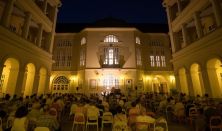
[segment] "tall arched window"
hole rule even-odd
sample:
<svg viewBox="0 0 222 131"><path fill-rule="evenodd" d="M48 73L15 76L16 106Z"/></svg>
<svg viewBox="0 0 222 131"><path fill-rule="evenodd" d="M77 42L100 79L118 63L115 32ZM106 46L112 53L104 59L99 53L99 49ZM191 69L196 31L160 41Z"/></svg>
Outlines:
<svg viewBox="0 0 222 131"><path fill-rule="evenodd" d="M56 78L53 83L53 89L55 90L59 90L57 91L62 90L68 90L69 84L69 80L64 76L60 76Z"/></svg>
<svg viewBox="0 0 222 131"><path fill-rule="evenodd" d="M117 47L105 47L104 50L104 57L103 64L106 65L118 65L119 63L119 48ZM118 41L117 37L113 35L109 35L105 37L104 40L105 43L117 43Z"/></svg>
<svg viewBox="0 0 222 131"><path fill-rule="evenodd" d="M82 45L86 44L86 38L84 36L81 40L81 45Z"/></svg>
<svg viewBox="0 0 222 131"><path fill-rule="evenodd" d="M118 40L116 36L112 35L109 35L104 38L104 42L110 43L108 42L114 43L118 42Z"/></svg>

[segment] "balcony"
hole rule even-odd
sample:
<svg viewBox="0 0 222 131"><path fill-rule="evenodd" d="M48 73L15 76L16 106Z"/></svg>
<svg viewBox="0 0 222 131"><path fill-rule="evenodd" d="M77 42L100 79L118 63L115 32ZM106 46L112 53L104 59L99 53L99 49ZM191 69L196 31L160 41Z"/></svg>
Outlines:
<svg viewBox="0 0 222 131"><path fill-rule="evenodd" d="M122 68L125 62L124 57L125 56L120 56L117 58L118 64L114 64L115 63L113 58L113 64L108 64L104 64L105 59L105 55L100 55L100 59L99 62L102 68Z"/></svg>
<svg viewBox="0 0 222 131"><path fill-rule="evenodd" d="M46 32L50 32L52 31L52 27L53 23L43 12L35 2L31 0L17 0L16 2L16 6L17 6L25 12L30 12L32 15L32 19L37 23L41 23L43 24L43 28Z"/></svg>

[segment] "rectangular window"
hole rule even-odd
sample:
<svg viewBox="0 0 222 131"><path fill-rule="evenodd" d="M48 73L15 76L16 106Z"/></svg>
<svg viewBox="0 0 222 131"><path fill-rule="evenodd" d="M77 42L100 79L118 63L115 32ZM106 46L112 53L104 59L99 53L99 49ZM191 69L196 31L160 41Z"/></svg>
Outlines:
<svg viewBox="0 0 222 131"><path fill-rule="evenodd" d="M160 67L160 60L159 56L156 56L156 66L159 67Z"/></svg>
<svg viewBox="0 0 222 131"><path fill-rule="evenodd" d="M154 56L150 56L150 63L151 67L154 67L155 65L155 61Z"/></svg>
<svg viewBox="0 0 222 131"><path fill-rule="evenodd" d="M80 66L84 66L85 64L85 49L81 49L80 54Z"/></svg>
<svg viewBox="0 0 222 131"><path fill-rule="evenodd" d="M162 67L166 67L166 65L165 56L161 56L161 59Z"/></svg>
<svg viewBox="0 0 222 131"><path fill-rule="evenodd" d="M142 65L141 56L141 54L140 49L137 49L137 65Z"/></svg>

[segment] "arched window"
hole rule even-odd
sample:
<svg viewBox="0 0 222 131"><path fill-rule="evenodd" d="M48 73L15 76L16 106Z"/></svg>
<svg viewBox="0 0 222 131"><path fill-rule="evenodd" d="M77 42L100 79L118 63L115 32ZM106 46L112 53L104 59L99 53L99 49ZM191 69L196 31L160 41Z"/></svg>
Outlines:
<svg viewBox="0 0 222 131"><path fill-rule="evenodd" d="M140 38L138 37L136 37L136 44L141 44Z"/></svg>
<svg viewBox="0 0 222 131"><path fill-rule="evenodd" d="M82 45L86 44L86 38L84 36L81 40L81 45Z"/></svg>
<svg viewBox="0 0 222 131"><path fill-rule="evenodd" d="M53 89L56 90L68 90L69 84L69 80L64 76L60 76L56 78L53 83Z"/></svg>
<svg viewBox="0 0 222 131"><path fill-rule="evenodd" d="M104 38L104 42L109 42L114 43L118 42L118 40L116 36L112 35L109 35Z"/></svg>

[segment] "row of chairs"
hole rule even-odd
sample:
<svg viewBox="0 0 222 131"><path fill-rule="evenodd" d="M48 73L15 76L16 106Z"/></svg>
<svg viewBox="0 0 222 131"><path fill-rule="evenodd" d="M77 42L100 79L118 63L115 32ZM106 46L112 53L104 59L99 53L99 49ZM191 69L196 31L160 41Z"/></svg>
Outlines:
<svg viewBox="0 0 222 131"><path fill-rule="evenodd" d="M86 129L86 130L90 127L88 126L95 125L97 129L97 131L98 131L98 116L96 115L87 115L86 119L85 121L85 117L83 113L76 113L74 117L73 125L72 127L72 131L74 130L74 128L75 126L75 130L78 131L78 126L81 125L83 126L83 130ZM103 130L104 126L104 124L109 124L113 125L113 116L111 112L105 112L104 114L103 112L102 121L102 125L101 129Z"/></svg>

